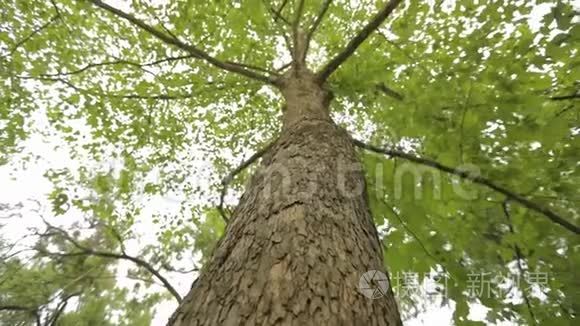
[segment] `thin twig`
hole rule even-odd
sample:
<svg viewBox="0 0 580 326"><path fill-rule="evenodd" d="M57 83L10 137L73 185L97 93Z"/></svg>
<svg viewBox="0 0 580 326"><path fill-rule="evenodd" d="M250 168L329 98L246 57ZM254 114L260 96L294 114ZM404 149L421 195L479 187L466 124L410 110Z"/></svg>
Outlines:
<svg viewBox="0 0 580 326"><path fill-rule="evenodd" d="M144 69L145 67L157 65L168 62L176 61L190 58L194 58L197 56L191 55L185 55L173 57L169 57L150 62L144 63L139 63L123 59L120 59L112 61L107 61L92 63L90 63L81 68L74 70L65 72L42 74L38 76L45 77L54 77L72 75L79 74L93 68L104 66L113 65L125 64L139 68L150 74L155 75L148 70Z"/></svg>
<svg viewBox="0 0 580 326"><path fill-rule="evenodd" d="M53 23L60 18L60 14L57 12L58 13L53 16L52 16L50 20L41 26L35 29L29 34L25 37L16 43L13 47L9 52L9 53L5 55L0 57L1 58L12 55L16 50L30 40L36 35L48 27Z"/></svg>
<svg viewBox="0 0 580 326"><path fill-rule="evenodd" d="M86 89L79 87L64 79L60 78L49 78L37 76L17 76L17 78L24 79L35 79L44 81L57 82L61 83L65 85L78 92L100 97L104 97L124 99L154 100L175 100L190 99L196 96L193 94L182 94L172 95L168 94L150 95L128 94L124 95L120 94L115 94L98 92Z"/></svg>
<svg viewBox="0 0 580 326"><path fill-rule="evenodd" d="M470 79L470 83L467 95L465 100L463 104L462 113L460 121L460 128L459 151L459 158L461 163L463 163L464 145L464 128L465 120L471 99L472 92L473 88L473 81L474 80Z"/></svg>
<svg viewBox="0 0 580 326"><path fill-rule="evenodd" d="M141 68L146 65L136 63L126 60L121 59L119 60L111 61L107 61L94 63L90 63L81 68L74 70L65 72L53 73L42 74L38 76L45 77L51 77L66 76L78 74L82 73L90 69L98 67L113 65L125 64Z"/></svg>
<svg viewBox="0 0 580 326"><path fill-rule="evenodd" d="M120 233L119 233L115 227L108 225L105 224L104 226L110 231L115 238L119 244L122 254L126 254L126 250L123 238Z"/></svg>
<svg viewBox="0 0 580 326"><path fill-rule="evenodd" d="M516 244L514 244L513 247L516 257L517 266L521 277L524 275L524 269L522 265L522 261L524 260L524 256L522 251L520 247ZM508 202L506 199L502 204L502 206L505 218L506 218L509 230L512 235L516 235L515 229L512 222L508 207ZM531 301L525 289L522 289L522 294L525 302L527 306L528 311L535 325L538 325L532 308Z"/></svg>
<svg viewBox="0 0 580 326"><path fill-rule="evenodd" d="M277 77L280 76L278 72L272 71L268 69L252 65L247 64L235 63L230 61L226 61L226 63L235 64L239 65L248 69L254 70L266 73Z"/></svg>
<svg viewBox="0 0 580 326"><path fill-rule="evenodd" d="M417 235L408 225L402 218L399 213L395 210L395 208L390 205L385 201L383 199L383 204L387 207L398 220L403 227L417 242L423 250L427 255L430 258L437 264L441 265L443 268L443 265L437 260L433 254L431 254L422 241Z"/></svg>
<svg viewBox="0 0 580 326"><path fill-rule="evenodd" d="M393 157L397 157L419 164L431 167L436 169L459 177L487 187L504 195L511 200L519 203L524 206L545 216L553 222L563 227L576 234L580 234L580 227L573 224L549 209L533 202L521 195L505 188L484 177L471 173L468 171L452 168L430 159L418 157L411 154L396 150L379 148L356 139L352 139L355 145L367 150L377 153L387 155Z"/></svg>
<svg viewBox="0 0 580 326"><path fill-rule="evenodd" d="M196 56L191 54L187 55L185 55L173 57L169 57L161 59L151 62L142 64L142 66L150 66L157 65L162 63L180 60L192 58L196 58Z"/></svg>
<svg viewBox="0 0 580 326"><path fill-rule="evenodd" d="M229 218L226 215L223 208L224 202L228 187L231 182L237 175L254 162L259 158L263 156L273 145L276 142L274 141L268 144L264 147L256 152L249 158L243 162L236 168L230 172L227 176L222 179L221 183L222 187L220 195L220 200L219 204L217 208L222 218L227 224L229 222Z"/></svg>

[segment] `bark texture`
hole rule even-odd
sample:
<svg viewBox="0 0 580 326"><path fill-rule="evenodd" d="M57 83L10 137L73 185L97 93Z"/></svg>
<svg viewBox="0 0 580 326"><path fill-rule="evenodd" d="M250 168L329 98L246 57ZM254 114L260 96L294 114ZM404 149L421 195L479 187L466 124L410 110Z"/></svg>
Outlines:
<svg viewBox="0 0 580 326"><path fill-rule="evenodd" d="M280 137L264 157L259 171L253 176L232 217L223 238L217 246L211 259L169 322L170 326L216 325L380 325L399 326L401 322L392 291L381 298L373 300L361 294L358 288L360 277L369 270L384 271L382 251L368 205L363 171L353 145L346 131L334 124L329 116L328 107L331 97L310 72L291 70L282 82L281 90L285 97L284 126Z"/></svg>

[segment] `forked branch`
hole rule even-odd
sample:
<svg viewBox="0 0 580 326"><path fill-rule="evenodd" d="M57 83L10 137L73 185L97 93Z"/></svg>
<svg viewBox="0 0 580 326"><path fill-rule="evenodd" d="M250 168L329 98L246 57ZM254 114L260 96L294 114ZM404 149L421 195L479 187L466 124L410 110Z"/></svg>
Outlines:
<svg viewBox="0 0 580 326"><path fill-rule="evenodd" d="M347 60L368 37L386 20L402 0L390 0L360 32L353 38L350 41L345 48L325 65L317 74L320 82L324 82L341 64Z"/></svg>
<svg viewBox="0 0 580 326"><path fill-rule="evenodd" d="M111 13L128 21L134 25L142 29L167 44L172 45L183 50L200 59L204 60L210 64L223 70L231 72L256 80L271 84L275 84L275 79L249 70L244 66L234 63L221 61L202 50L192 45L188 44L149 25L132 15L124 12L103 2L100 0L89 0L95 5Z"/></svg>
<svg viewBox="0 0 580 326"><path fill-rule="evenodd" d="M284 0L284 1L277 10L272 7L270 7L270 10L274 17L274 22L276 23L278 20L279 19L284 23L288 25L292 25L291 24L282 14L282 12L288 3L288 0Z"/></svg>
<svg viewBox="0 0 580 326"><path fill-rule="evenodd" d="M484 186L502 194L511 201L519 203L525 207L545 216L553 222L563 227L576 234L580 234L580 227L573 224L551 210L533 202L518 193L511 191L482 176L476 175L467 171L453 168L432 160L415 156L411 154L396 150L380 148L363 142L359 140L353 139L354 144L366 150L380 154L401 158L408 161L430 167L448 173Z"/></svg>

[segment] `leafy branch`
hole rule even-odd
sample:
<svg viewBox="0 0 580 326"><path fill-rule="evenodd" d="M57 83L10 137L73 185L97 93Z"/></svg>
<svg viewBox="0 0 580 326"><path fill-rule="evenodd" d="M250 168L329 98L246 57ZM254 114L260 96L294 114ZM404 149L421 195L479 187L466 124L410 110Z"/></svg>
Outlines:
<svg viewBox="0 0 580 326"><path fill-rule="evenodd" d="M286 30L286 26L291 26L291 24L281 13L289 0L285 0L278 10L274 8L271 4L269 4L267 0L262 0L265 6L269 8L268 11L273 21L278 34L284 39L284 43L286 48L289 52L291 56L293 52L292 47L292 43L288 34ZM283 24L284 23L283 27L279 22L280 20Z"/></svg>
<svg viewBox="0 0 580 326"><path fill-rule="evenodd" d="M226 71L232 72L246 77L252 79L264 82L268 84L275 84L275 79L249 70L246 66L227 61L227 62L222 61L212 56L206 52L192 45L185 43L174 36L165 33L149 25L143 21L130 14L109 5L99 0L89 0L90 2L114 15L124 19L155 37L165 43L174 46L187 52L196 58L201 59L214 66Z"/></svg>
<svg viewBox="0 0 580 326"><path fill-rule="evenodd" d="M27 306L13 305L0 305L0 311L36 311L36 308L26 307Z"/></svg>
<svg viewBox="0 0 580 326"><path fill-rule="evenodd" d="M381 24L385 21L400 3L403 0L390 0L360 32L353 38L350 41L345 48L325 65L317 74L317 76L320 82L324 82L342 63L346 61L371 34L378 29Z"/></svg>
<svg viewBox="0 0 580 326"><path fill-rule="evenodd" d="M58 320L64 311L70 299L81 295L81 292L74 292L63 297L57 305L53 313L46 316L45 323L42 322L40 312L43 309L40 307L31 307L19 305L0 305L0 311L8 311L27 312L33 315L36 322L36 326L56 326ZM54 300L50 300L46 305L50 304Z"/></svg>
<svg viewBox="0 0 580 326"><path fill-rule="evenodd" d="M12 305L9 304L5 305L0 305L0 312L5 311L18 312L22 312L31 314L35 319L36 323L36 326L43 326L41 321L40 319L39 308L37 307L30 307L18 305Z"/></svg>
<svg viewBox="0 0 580 326"><path fill-rule="evenodd" d="M92 256L130 261L143 268L146 270L159 280L178 302L182 302L182 297L166 278L160 274L161 273L149 263L144 260L137 257L131 256L125 253L116 253L97 250L84 246L78 241L71 236L63 229L49 224L45 219L44 222L47 226L47 231L42 236L46 237L55 235L55 233L61 236L75 247L79 251L66 253L50 252L44 249L39 249L39 252L52 256L67 257Z"/></svg>
<svg viewBox="0 0 580 326"><path fill-rule="evenodd" d="M553 222L563 227L576 234L580 234L580 227L573 224L551 210L533 202L520 194L507 189L484 177L462 170L450 167L433 160L419 157L397 150L381 148L368 144L354 138L353 143L363 149L380 154L387 155L391 157L397 157L415 163L423 165L448 173L484 186L502 194L509 199L522 205L545 216Z"/></svg>
<svg viewBox="0 0 580 326"><path fill-rule="evenodd" d="M62 78L54 78L34 76L17 76L17 78L24 79L33 79L52 82L56 82L61 83L80 93L86 94L99 97L104 97L124 99L151 100L180 100L192 98L196 95L192 94L175 94L177 95L169 94L148 95L132 94L120 94L104 93L86 89L80 87Z"/></svg>
<svg viewBox="0 0 580 326"><path fill-rule="evenodd" d="M311 39L321 23L326 13L329 8L332 1L333 0L325 0L325 1L320 8L320 10L317 15L314 21L306 35L304 46L303 56L301 59L303 62L306 58L307 53L310 46Z"/></svg>
<svg viewBox="0 0 580 326"><path fill-rule="evenodd" d="M9 52L9 53L5 55L0 57L1 58L12 55L16 50L22 46L30 40L36 35L43 31L43 30L47 28L53 23L60 18L60 13L56 12L58 13L53 16L45 23L39 27L35 29L29 34L25 37L16 43Z"/></svg>
<svg viewBox="0 0 580 326"><path fill-rule="evenodd" d="M186 59L195 57L192 55L182 55L184 56L169 57L146 63L139 63L123 59L114 60L112 61L92 62L78 69L66 72L51 73L39 75L42 77L53 77L74 75L82 73L93 68L112 65L120 65L124 64L132 66L143 69L148 66L152 66L168 62Z"/></svg>

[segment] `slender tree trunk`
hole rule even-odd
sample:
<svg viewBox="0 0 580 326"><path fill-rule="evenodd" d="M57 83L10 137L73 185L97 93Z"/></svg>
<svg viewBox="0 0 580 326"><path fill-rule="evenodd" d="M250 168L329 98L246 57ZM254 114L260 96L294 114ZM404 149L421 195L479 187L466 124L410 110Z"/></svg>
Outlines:
<svg viewBox="0 0 580 326"><path fill-rule="evenodd" d="M359 291L359 280L366 271L376 270L384 272L382 251L367 202L365 181L361 165L347 132L333 123L327 110L332 95L316 82L314 75L303 69L294 69L287 73L280 88L286 99L282 135L265 155L259 170L252 178L233 215L223 237L210 260L168 324L174 326L211 325L402 325L391 288L382 297L377 299L368 298Z"/></svg>

